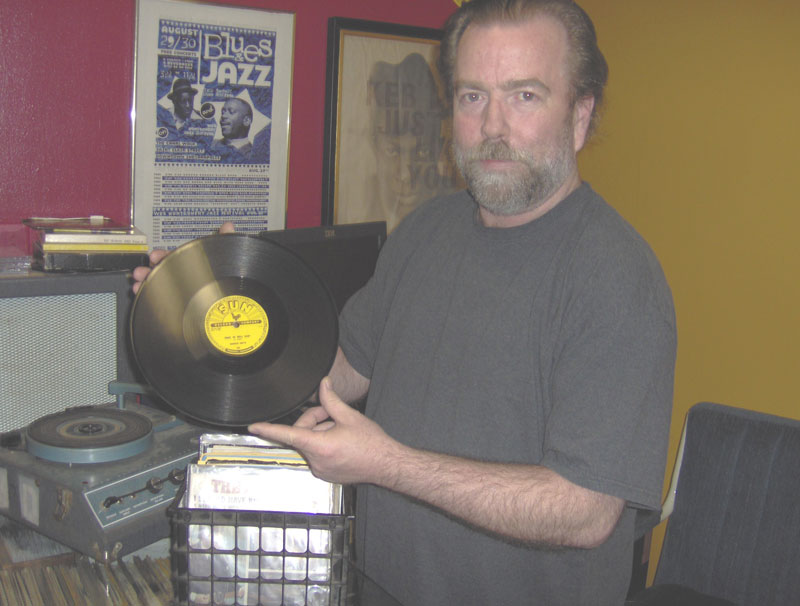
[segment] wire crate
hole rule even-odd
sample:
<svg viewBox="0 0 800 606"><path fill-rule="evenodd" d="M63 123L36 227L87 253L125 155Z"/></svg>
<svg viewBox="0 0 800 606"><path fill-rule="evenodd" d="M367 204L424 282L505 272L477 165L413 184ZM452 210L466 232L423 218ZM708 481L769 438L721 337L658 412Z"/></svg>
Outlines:
<svg viewBox="0 0 800 606"><path fill-rule="evenodd" d="M168 510L171 524L171 575L176 601L182 606L208 605L287 606L345 606L347 602L347 588L352 516L338 515L205 509L191 509L184 506L180 492Z"/></svg>

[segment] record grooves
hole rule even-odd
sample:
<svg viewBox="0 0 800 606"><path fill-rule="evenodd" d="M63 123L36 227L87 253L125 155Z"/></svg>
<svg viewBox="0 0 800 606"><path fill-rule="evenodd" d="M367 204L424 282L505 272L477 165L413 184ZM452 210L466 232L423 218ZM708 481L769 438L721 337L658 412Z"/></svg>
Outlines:
<svg viewBox="0 0 800 606"><path fill-rule="evenodd" d="M302 404L314 391L333 363L338 343L337 311L330 292L312 269L293 252L272 241L242 234L222 234L191 241L175 250L152 270L141 286L131 311L131 333L134 355L148 383L170 405L194 419L217 425L243 426L253 422L281 418Z"/></svg>

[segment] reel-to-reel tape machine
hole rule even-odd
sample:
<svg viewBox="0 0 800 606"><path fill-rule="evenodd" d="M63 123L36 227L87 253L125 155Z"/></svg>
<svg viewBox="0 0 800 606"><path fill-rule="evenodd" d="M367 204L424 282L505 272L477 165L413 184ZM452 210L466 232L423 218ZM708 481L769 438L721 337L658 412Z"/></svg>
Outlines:
<svg viewBox="0 0 800 606"><path fill-rule="evenodd" d="M0 443L0 483L6 492L0 499L0 512L75 550L101 561L109 561L153 543L169 534L169 524L165 513L185 475L186 466L197 456L197 438L202 430L158 409L130 402L122 409L113 404L74 407L42 417L25 428L4 434Z"/></svg>

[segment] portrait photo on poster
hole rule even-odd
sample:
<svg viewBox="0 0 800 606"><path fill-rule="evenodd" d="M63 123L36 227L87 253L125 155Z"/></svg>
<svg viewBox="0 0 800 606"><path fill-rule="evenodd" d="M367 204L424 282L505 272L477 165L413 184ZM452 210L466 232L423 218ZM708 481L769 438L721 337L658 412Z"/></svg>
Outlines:
<svg viewBox="0 0 800 606"><path fill-rule="evenodd" d="M438 195L449 193L461 188L461 181L450 154L451 127L442 85L436 69L441 30L388 23L332 17L329 21L323 184L323 224L340 224L370 221L386 221L388 232L421 203Z"/></svg>

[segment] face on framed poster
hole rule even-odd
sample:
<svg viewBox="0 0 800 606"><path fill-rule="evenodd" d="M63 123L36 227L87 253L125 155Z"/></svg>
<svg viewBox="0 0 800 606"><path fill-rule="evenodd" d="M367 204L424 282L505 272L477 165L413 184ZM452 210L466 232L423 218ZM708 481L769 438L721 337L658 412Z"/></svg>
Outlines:
<svg viewBox="0 0 800 606"><path fill-rule="evenodd" d="M450 122L441 84L435 66L441 34L440 30L334 17L329 20L325 158L323 170L323 222L329 224L385 220L389 230L422 202L461 187L450 156Z"/></svg>
<svg viewBox="0 0 800 606"><path fill-rule="evenodd" d="M134 224L148 234L152 248L175 248L186 241L215 232L224 221L233 221L238 231L249 233L284 228L288 174L289 124L294 43L294 14L175 0L138 0L135 69L132 216Z"/></svg>

